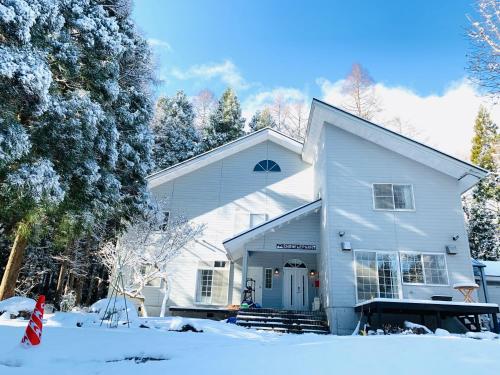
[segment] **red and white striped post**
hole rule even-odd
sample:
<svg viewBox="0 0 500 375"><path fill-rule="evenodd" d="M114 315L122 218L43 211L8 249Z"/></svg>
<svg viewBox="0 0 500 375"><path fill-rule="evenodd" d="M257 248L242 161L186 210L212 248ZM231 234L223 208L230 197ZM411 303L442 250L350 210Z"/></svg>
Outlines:
<svg viewBox="0 0 500 375"><path fill-rule="evenodd" d="M39 345L41 341L42 329L43 322L42 322L44 311L45 299L45 295L40 295L38 299L34 310L32 314L24 335L22 339L21 344L26 347L34 346Z"/></svg>

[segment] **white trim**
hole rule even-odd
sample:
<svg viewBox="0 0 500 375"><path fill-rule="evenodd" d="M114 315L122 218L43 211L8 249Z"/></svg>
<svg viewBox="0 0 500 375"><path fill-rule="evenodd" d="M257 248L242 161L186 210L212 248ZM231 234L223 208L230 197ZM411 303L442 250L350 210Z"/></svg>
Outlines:
<svg viewBox="0 0 500 375"><path fill-rule="evenodd" d="M242 256L244 251L243 246L249 241L263 235L267 232L275 228L277 228L289 222L294 219L307 215L320 209L322 204L322 200L316 200L316 201L305 204L269 220L264 223L252 228L239 233L232 237L223 241L224 248L228 251L228 255L234 260Z"/></svg>
<svg viewBox="0 0 500 375"><path fill-rule="evenodd" d="M422 266L424 283L412 283L404 282L403 277L402 263L400 260L401 281L403 285L418 286L422 286L445 287L450 287L450 282L446 253L438 252L431 252L411 251L401 250L397 252L400 254L414 254L421 255L421 259L420 261ZM445 267L447 283L445 284L431 284L426 283L426 276L424 263L423 259L423 255L442 255L444 259L445 263Z"/></svg>
<svg viewBox="0 0 500 375"><path fill-rule="evenodd" d="M313 163L322 129L326 123L367 140L380 146L393 151L407 158L411 159L458 180L458 187L462 193L474 186L480 179L485 177L489 172L481 168L453 157L409 138L348 113L340 109L313 98L302 155L303 161Z"/></svg>
<svg viewBox="0 0 500 375"><path fill-rule="evenodd" d="M257 249L247 249L247 251L258 252L273 253L277 253L278 251L281 255L281 253L294 254L319 254L320 252L318 245L316 250L311 250L291 249L265 249L261 248Z"/></svg>
<svg viewBox="0 0 500 375"><path fill-rule="evenodd" d="M358 307L374 302L385 302L406 303L404 304L411 303L419 304L423 303L428 304L444 305L467 306L493 307L498 307L498 304L492 303L472 303L449 301L422 300L418 299L401 299L379 298L375 298L373 299L364 301L356 304L354 307Z"/></svg>
<svg viewBox="0 0 500 375"><path fill-rule="evenodd" d="M377 253L386 254L395 254L397 263L396 268L398 284L398 288L399 300L403 298L402 281L400 269L400 262L399 253L396 251L385 250L363 249L354 249L353 252L353 263L355 286L355 291L356 303L358 303L357 283L356 258L356 252L372 252L376 253L375 260L377 262ZM380 297L380 290L378 270L378 265L376 269L377 273L377 285L378 289L377 292ZM389 300L398 300L398 299L382 298ZM372 299L368 301L374 301Z"/></svg>
<svg viewBox="0 0 500 375"><path fill-rule="evenodd" d="M256 145L266 141L271 141L295 153L301 155L303 144L273 129L265 128L256 132L249 134L204 153L170 167L154 173L148 177L148 184L151 189L164 183L189 173L242 151Z"/></svg>
<svg viewBox="0 0 500 375"><path fill-rule="evenodd" d="M229 303L230 294L229 296L230 284L231 270L229 262L226 260L222 261L210 261L212 264L212 266L204 265L206 266L198 267L196 269L196 280L194 301L194 305L201 306L227 306ZM214 272L218 270L227 270L227 291L226 302L222 304L218 304L212 303L213 295L213 284ZM201 297L201 285L200 280L202 270L212 270L212 278L211 289L210 302L202 302L198 300L198 297ZM226 263L225 267L214 267L215 262L224 262Z"/></svg>
<svg viewBox="0 0 500 375"><path fill-rule="evenodd" d="M406 183L386 182L371 182L372 196L372 208L374 211L378 211L401 212L416 212L416 205L414 191L414 187L412 183ZM385 185L391 185L392 198L393 202L393 209L381 209L375 207L375 196L374 185L378 184ZM411 191L413 207L412 209L399 209L395 208L394 191L393 186L396 185L411 186Z"/></svg>

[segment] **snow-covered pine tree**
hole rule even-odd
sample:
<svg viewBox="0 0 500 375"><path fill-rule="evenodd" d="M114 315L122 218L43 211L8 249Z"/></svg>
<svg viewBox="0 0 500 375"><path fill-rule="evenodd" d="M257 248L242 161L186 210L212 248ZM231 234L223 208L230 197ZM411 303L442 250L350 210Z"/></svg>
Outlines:
<svg viewBox="0 0 500 375"><path fill-rule="evenodd" d="M151 150L152 140L148 125L151 114L151 102L148 95L151 73L147 44L136 32L130 18L130 5L128 0L110 0L105 2L96 0L5 0L0 7L0 161L0 221L15 221L10 227L13 244L0 288L0 300L12 296L23 257L33 226L52 213L57 219L55 224L64 229L68 243L92 228L99 221L110 222L113 229L134 218L147 203L146 177L151 168Z"/></svg>
<svg viewBox="0 0 500 375"><path fill-rule="evenodd" d="M155 118L153 122L153 130L155 139L154 150L154 155L155 165L157 169L162 169L190 158L196 155L200 149L200 136L194 124L195 115L193 107L188 98L183 91L178 91L175 96L160 98L157 103Z"/></svg>
<svg viewBox="0 0 500 375"><path fill-rule="evenodd" d="M267 127L271 128L275 128L277 127L276 122L272 116L269 109L265 107L265 109L261 111L257 111L252 118L249 123L249 128L250 126L251 131L256 131Z"/></svg>
<svg viewBox="0 0 500 375"><path fill-rule="evenodd" d="M499 167L495 158L495 147L499 141L498 128L491 118L488 112L484 107L480 107L474 126L474 136L472 142L471 161L479 166L489 170L491 174L478 183L470 195L464 198L464 208L467 220L469 243L473 257L486 260L500 260L500 186Z"/></svg>
<svg viewBox="0 0 500 375"><path fill-rule="evenodd" d="M209 150L236 139L244 134L245 119L241 115L241 110L239 101L234 91L229 87L222 95L218 102L217 107L210 117L209 125L204 129L203 142L204 150Z"/></svg>

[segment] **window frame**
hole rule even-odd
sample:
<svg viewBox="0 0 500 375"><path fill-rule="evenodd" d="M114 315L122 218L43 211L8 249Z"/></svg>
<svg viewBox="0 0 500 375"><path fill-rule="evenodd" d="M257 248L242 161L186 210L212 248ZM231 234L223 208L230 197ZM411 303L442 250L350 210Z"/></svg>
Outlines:
<svg viewBox="0 0 500 375"><path fill-rule="evenodd" d="M196 267L196 278L195 293L194 304L197 305L224 306L229 303L229 290L230 272L231 268L229 263L226 261L210 261L211 265L205 265ZM217 304L213 302L214 290L213 284L215 272L221 270L226 270L227 292L226 301L221 304ZM202 271L212 271L212 278L210 288L211 293L210 298L210 302L205 302L201 301L201 289ZM216 263L225 263L224 267L215 266Z"/></svg>
<svg viewBox="0 0 500 375"><path fill-rule="evenodd" d="M443 287L450 286L450 281L446 254L439 252L431 252L409 251L399 251L399 254L403 254L420 255L420 260L422 267L423 274L423 278L424 282L422 283L415 283L405 282L403 278L403 274L402 263L400 259L400 269L401 281L403 285L418 286L422 286ZM426 283L426 274L423 256L426 255L443 256L445 268L446 278L446 284L442 284Z"/></svg>
<svg viewBox="0 0 500 375"><path fill-rule="evenodd" d="M372 194L372 207L374 211L387 211L391 212L395 211L402 212L412 212L416 211L416 207L413 184L409 183L405 183L383 182L374 182L371 184ZM405 186L410 186L411 190L411 196L413 205L413 209L401 209L395 207L394 190L394 185ZM391 185L393 208L377 208L376 205L375 189L375 185Z"/></svg>
<svg viewBox="0 0 500 375"><path fill-rule="evenodd" d="M248 229L251 229L263 224L269 220L269 215L266 213L260 213L250 212L248 218ZM252 217L254 217L255 216L263 216L265 220L260 223L252 226Z"/></svg>
<svg viewBox="0 0 500 375"><path fill-rule="evenodd" d="M400 261L399 252L395 251L385 250L361 249L356 249L352 251L353 255L353 267L355 283L355 290L356 304L364 302L369 300L364 300L360 301L358 297L358 279L356 263L357 263L356 256L356 252L370 252L375 253L375 260L377 263L377 254L391 254L396 256L396 260L397 262L396 267L398 287L398 298L386 298L396 300L399 299L403 299L402 276L400 266ZM378 269L378 264L377 266L377 298L384 298L386 297L380 297L380 289Z"/></svg>
<svg viewBox="0 0 500 375"><path fill-rule="evenodd" d="M275 161L271 159L265 159L261 160L255 164L252 170L252 172L257 173L278 173L282 172L282 170L279 164ZM266 162L266 169L264 169L263 165L260 163L264 163L262 162ZM270 162L275 163L270 167L272 168L269 168L269 164ZM257 166L258 167L262 168L262 170L256 170ZM273 170L276 166L278 170Z"/></svg>
<svg viewBox="0 0 500 375"><path fill-rule="evenodd" d="M264 289L269 290L271 290L273 287L274 281L273 283L274 274L274 270L271 268L264 268ZM267 283L267 271L270 271L270 285L268 288Z"/></svg>

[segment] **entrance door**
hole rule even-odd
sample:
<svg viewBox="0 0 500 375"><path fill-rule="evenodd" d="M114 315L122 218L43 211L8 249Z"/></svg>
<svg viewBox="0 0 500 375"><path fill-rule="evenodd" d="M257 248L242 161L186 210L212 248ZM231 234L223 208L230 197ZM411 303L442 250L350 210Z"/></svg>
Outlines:
<svg viewBox="0 0 500 375"><path fill-rule="evenodd" d="M263 276L263 267L248 267L247 275L247 279L251 279L255 280L255 298L254 303L259 303L262 307L262 298Z"/></svg>
<svg viewBox="0 0 500 375"><path fill-rule="evenodd" d="M308 270L303 262L295 260L293 260L286 263L284 267L283 278L283 304L285 309L292 310L308 310L309 301L308 300Z"/></svg>

